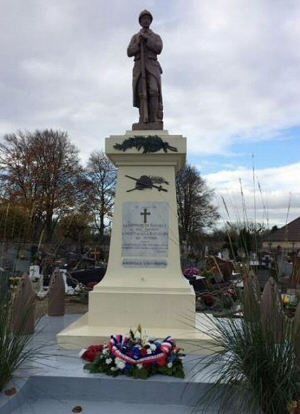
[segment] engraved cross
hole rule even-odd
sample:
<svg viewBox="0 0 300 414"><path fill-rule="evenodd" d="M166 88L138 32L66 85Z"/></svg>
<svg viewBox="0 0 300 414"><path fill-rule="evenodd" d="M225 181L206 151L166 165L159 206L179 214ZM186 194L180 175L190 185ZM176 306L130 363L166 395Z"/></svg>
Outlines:
<svg viewBox="0 0 300 414"><path fill-rule="evenodd" d="M147 208L145 208L143 212L140 213L141 216L144 216L144 224L148 223L147 222L147 216L152 214L149 212L147 212Z"/></svg>

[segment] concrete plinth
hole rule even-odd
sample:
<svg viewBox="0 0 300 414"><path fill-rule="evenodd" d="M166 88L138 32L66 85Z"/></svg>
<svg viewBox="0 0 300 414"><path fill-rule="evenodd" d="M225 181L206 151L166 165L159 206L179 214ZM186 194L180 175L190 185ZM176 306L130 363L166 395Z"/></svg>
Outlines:
<svg viewBox="0 0 300 414"><path fill-rule="evenodd" d="M98 338L115 333L127 333L130 328L134 329L140 324L144 330L158 337L170 336L172 330L176 336L193 332L195 325L195 295L193 289L182 274L180 260L175 178L178 170L184 166L186 157L186 139L179 135L169 135L167 131L152 131L130 131L121 136L112 136L106 139L106 154L118 169L117 186L108 267L104 278L89 295L89 311L77 324L69 327L58 335L58 344L67 347L71 337L73 342L80 337L80 344L84 343L83 338L87 339L88 344L92 344L96 333Z"/></svg>

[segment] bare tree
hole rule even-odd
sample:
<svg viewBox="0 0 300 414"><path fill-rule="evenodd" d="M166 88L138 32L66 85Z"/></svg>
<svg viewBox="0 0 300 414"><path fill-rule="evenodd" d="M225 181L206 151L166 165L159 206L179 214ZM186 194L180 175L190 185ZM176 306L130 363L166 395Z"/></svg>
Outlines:
<svg viewBox="0 0 300 414"><path fill-rule="evenodd" d="M57 226L56 231L60 237L71 240L73 243L77 243L80 248L81 253L83 253L85 244L92 241L92 231L91 224L93 220L91 216L85 212L76 212L68 214L62 217Z"/></svg>
<svg viewBox="0 0 300 414"><path fill-rule="evenodd" d="M212 204L213 190L209 188L197 169L187 164L177 175L176 180L177 202L179 224L180 240L186 242L187 246L192 246L195 241L199 239L199 236L204 228L208 228L212 226L219 217L216 207Z"/></svg>
<svg viewBox="0 0 300 414"><path fill-rule="evenodd" d="M11 241L23 242L23 241L27 240L31 225L30 220L30 216L28 212L22 207L7 203L0 204L0 239L2 242Z"/></svg>
<svg viewBox="0 0 300 414"><path fill-rule="evenodd" d="M4 141L0 145L0 160L2 195L7 200L27 208L31 215L36 237L39 231L45 231L45 240L50 242L56 222L62 215L74 209L80 204L84 182L83 170L79 162L77 149L70 141L66 132L50 130L41 131L37 130L33 133L20 131L4 136Z"/></svg>
<svg viewBox="0 0 300 414"><path fill-rule="evenodd" d="M112 163L107 157L103 151L95 151L90 156L87 167L88 176L91 185L88 197L95 216L95 224L99 232L101 242L103 241L105 230L109 225L112 217L115 197L115 192L117 173L115 166Z"/></svg>

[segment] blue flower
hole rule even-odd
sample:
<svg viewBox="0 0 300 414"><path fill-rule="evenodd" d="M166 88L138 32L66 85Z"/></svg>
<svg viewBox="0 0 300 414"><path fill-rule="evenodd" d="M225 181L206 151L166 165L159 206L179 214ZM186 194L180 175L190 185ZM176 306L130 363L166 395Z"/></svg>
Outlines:
<svg viewBox="0 0 300 414"><path fill-rule="evenodd" d="M124 373L128 373L131 369L132 367L130 363L126 362L125 365L125 367L123 371Z"/></svg>
<svg viewBox="0 0 300 414"><path fill-rule="evenodd" d="M157 341L154 341L155 346L156 344L157 349L160 349L161 347L161 341L155 340Z"/></svg>
<svg viewBox="0 0 300 414"><path fill-rule="evenodd" d="M173 353L171 353L168 358L169 363L170 362L174 362L176 359L176 355Z"/></svg>
<svg viewBox="0 0 300 414"><path fill-rule="evenodd" d="M133 357L134 359L138 359L140 356L140 352L141 346L139 345L135 345L132 349Z"/></svg>

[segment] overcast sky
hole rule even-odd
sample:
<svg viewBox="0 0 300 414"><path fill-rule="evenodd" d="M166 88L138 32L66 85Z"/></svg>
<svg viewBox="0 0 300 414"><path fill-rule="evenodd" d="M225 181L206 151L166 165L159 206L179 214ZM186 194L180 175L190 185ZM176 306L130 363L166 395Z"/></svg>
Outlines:
<svg viewBox="0 0 300 414"><path fill-rule="evenodd" d="M171 134L181 134L188 139L188 162L198 168L210 187L214 189L223 222L241 220L257 221L271 227L275 225L282 226L300 215L300 0L109 0L0 0L0 91L1 95L0 136L14 131L52 128L67 131L72 142L79 148L81 160L85 163L92 151L104 148L104 138L124 134L138 118L137 109L132 107L131 74L133 63L125 54L131 36L139 30L138 15L144 8L150 10L154 18L151 28L161 35L165 46L159 60L163 68L164 127ZM223 205L222 197L229 211L229 218Z"/></svg>

